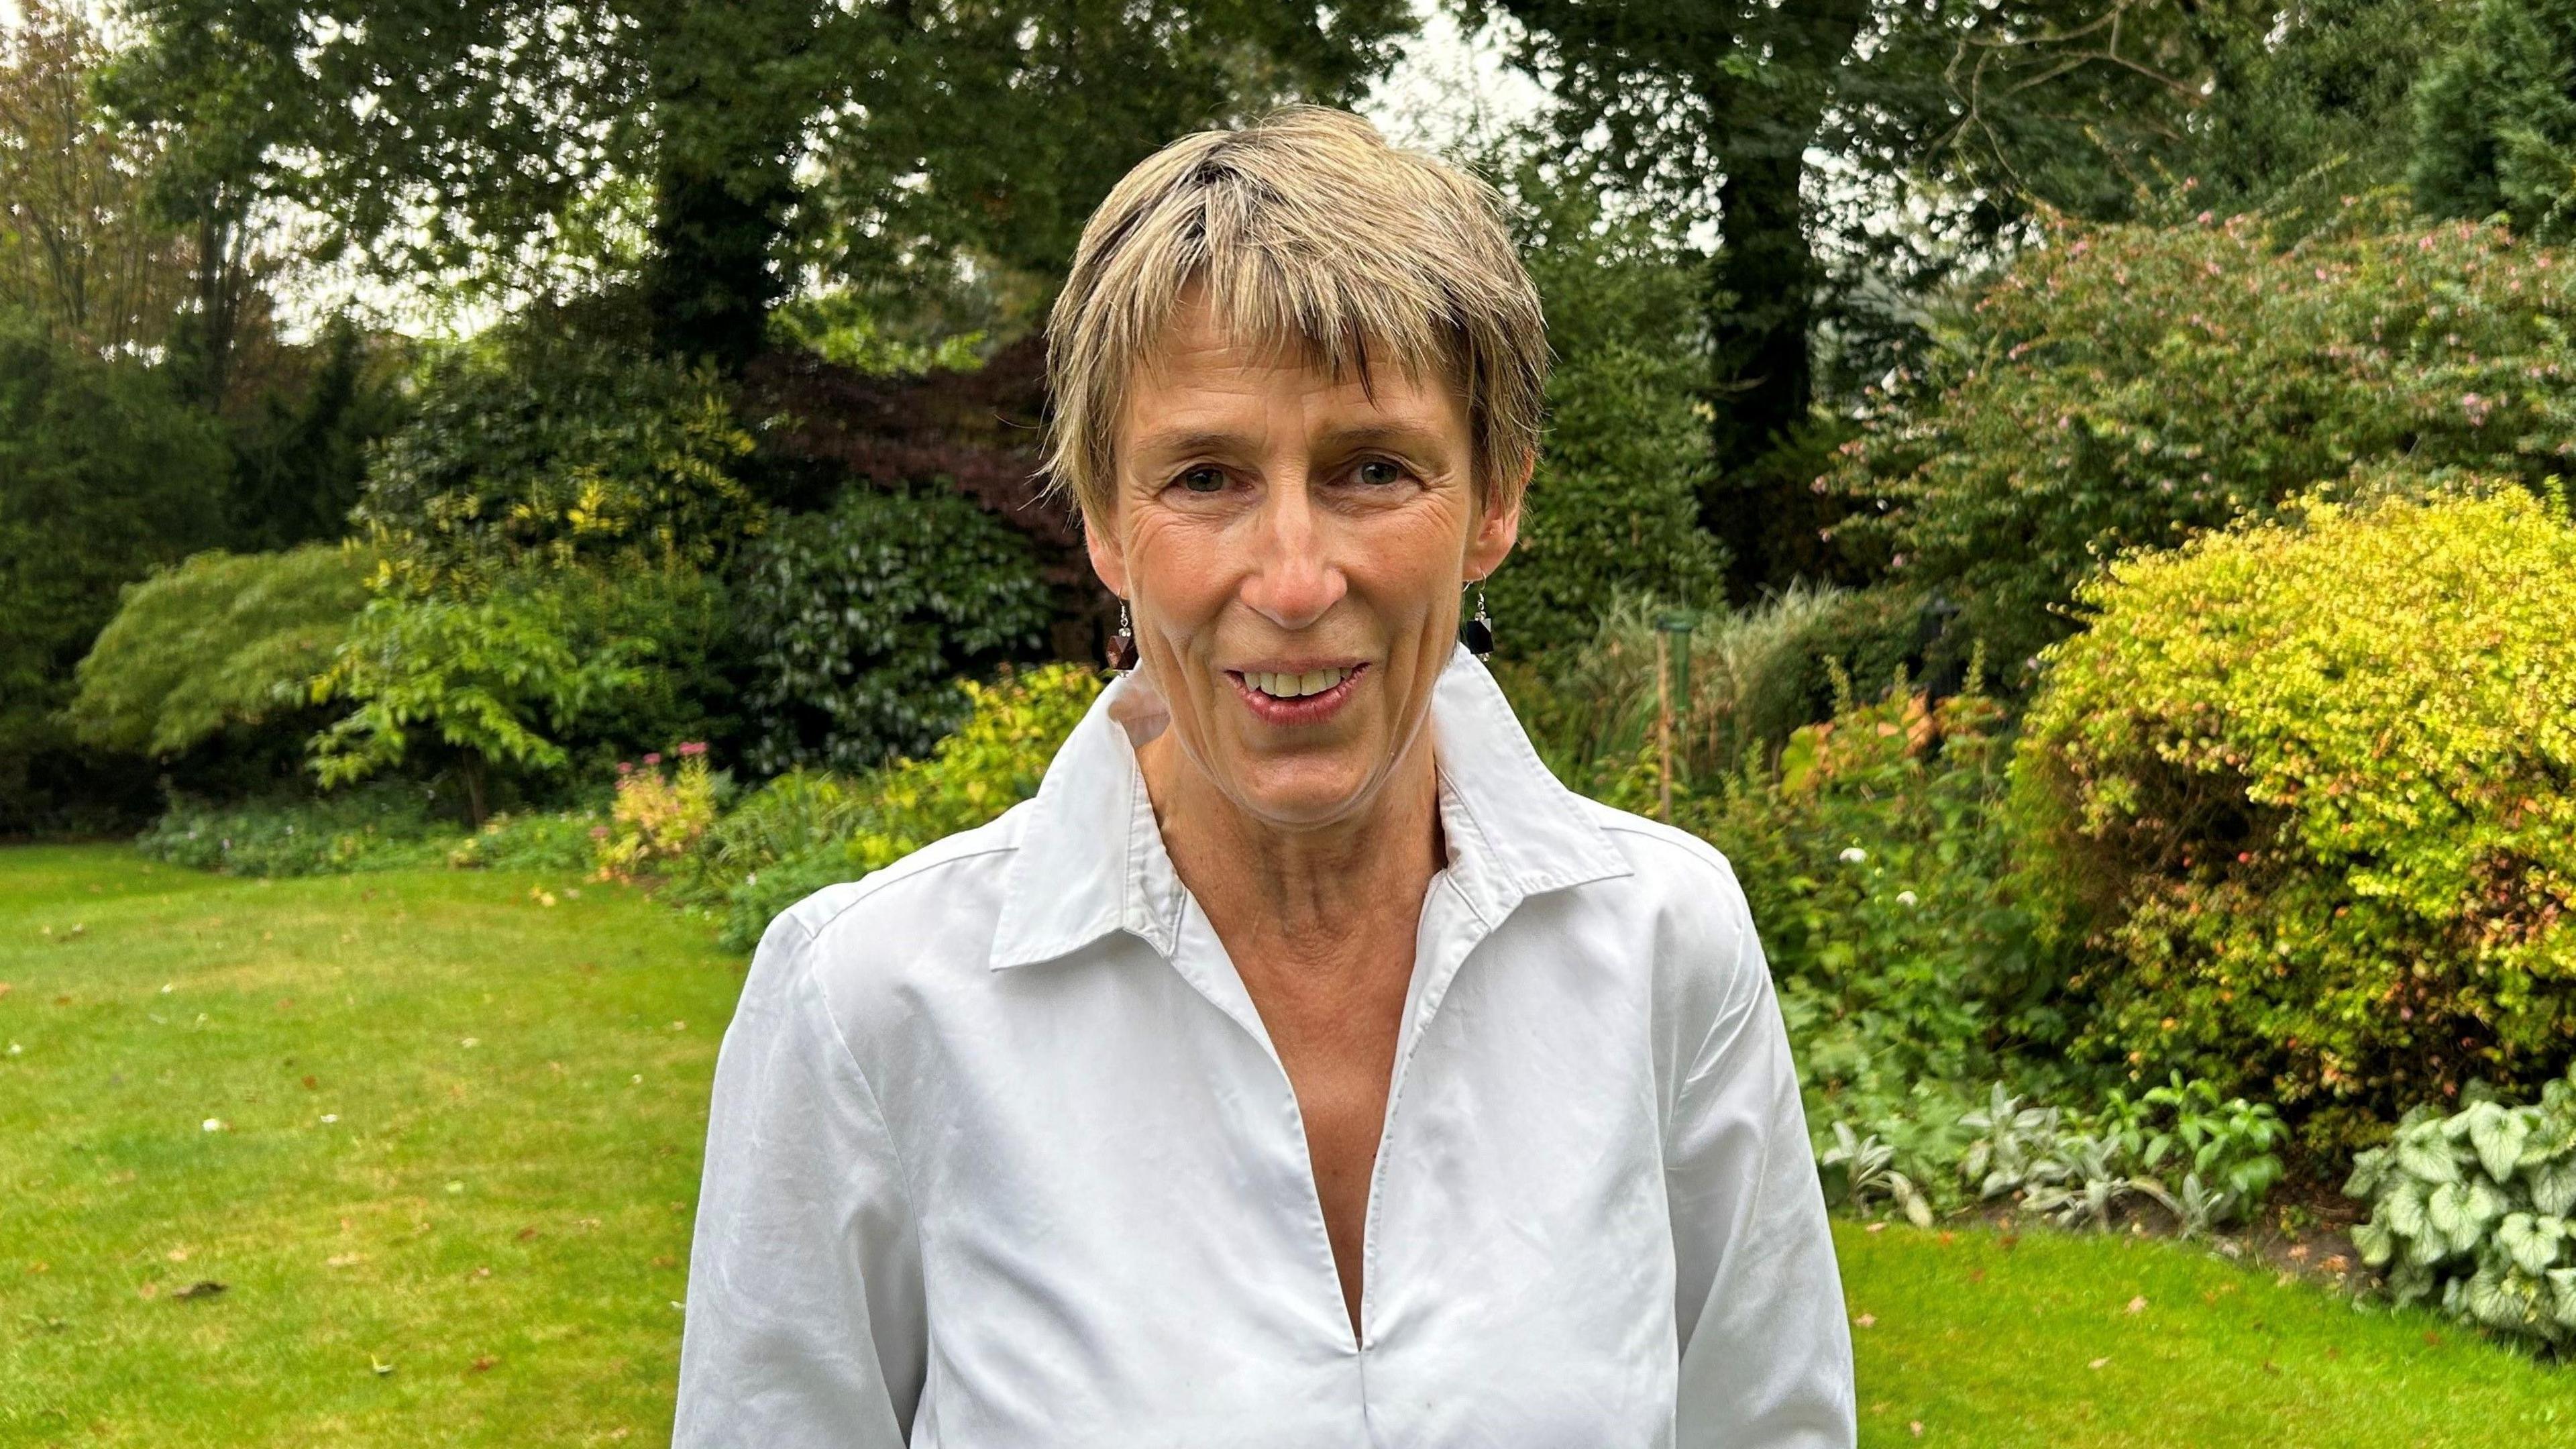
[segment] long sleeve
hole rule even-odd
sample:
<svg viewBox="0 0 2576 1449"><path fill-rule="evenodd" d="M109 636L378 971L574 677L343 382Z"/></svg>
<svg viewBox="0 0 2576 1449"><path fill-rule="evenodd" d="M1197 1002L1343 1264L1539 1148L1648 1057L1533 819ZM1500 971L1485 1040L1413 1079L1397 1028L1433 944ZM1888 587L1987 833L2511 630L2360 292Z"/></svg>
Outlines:
<svg viewBox="0 0 2576 1449"><path fill-rule="evenodd" d="M1667 1157L1667 1184L1677 1256L1676 1310L1682 1345L1676 1416L1676 1449L1847 1449L1857 1441L1853 1356L1839 1274L1786 1030L1768 970L1739 889L1728 890L1727 908L1738 917L1734 969L1726 997L1677 1095Z"/></svg>
<svg viewBox="0 0 2576 1449"><path fill-rule="evenodd" d="M689 1277L674 1434L675 1449L897 1449L906 1443L925 1371L926 1332L917 1229L901 1166L876 1097L836 1026L814 972L814 934L793 909L774 919L761 941L719 1054Z"/></svg>

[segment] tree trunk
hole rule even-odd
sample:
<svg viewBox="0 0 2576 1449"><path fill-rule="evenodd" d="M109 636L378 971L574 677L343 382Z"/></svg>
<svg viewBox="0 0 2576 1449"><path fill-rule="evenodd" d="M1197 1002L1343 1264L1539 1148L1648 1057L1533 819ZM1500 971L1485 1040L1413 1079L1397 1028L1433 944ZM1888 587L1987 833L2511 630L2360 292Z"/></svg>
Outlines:
<svg viewBox="0 0 2576 1449"><path fill-rule="evenodd" d="M772 258L797 191L783 157L750 157L723 171L685 161L666 162L658 179L647 292L659 349L688 360L707 359L730 376L760 350L768 311L786 295L789 285Z"/></svg>
<svg viewBox="0 0 2576 1449"><path fill-rule="evenodd" d="M1724 173L1718 187L1720 246L1711 260L1705 297L1714 352L1711 382L1713 483L1702 499L1701 522L1730 548L1730 593L1743 602L1764 585L1827 572L1832 558L1816 536L1818 503L1796 470L1762 466L1809 416L1813 403L1811 336L1819 274L1812 254L1803 191L1807 151L1836 92L1841 68L1869 14L1869 0L1809 0L1783 11L1784 25L1770 35L1772 83L1748 83L1725 73L1704 78L1710 116L1720 132L1710 142Z"/></svg>
<svg viewBox="0 0 2576 1449"><path fill-rule="evenodd" d="M1713 347L1711 448L1716 477L1701 502L1701 520L1730 550L1730 592L1741 600L1782 572L1790 542L1779 536L1784 519L1777 487L1746 477L1808 415L1814 398L1810 343L1815 279L1801 200L1804 160L1791 149L1730 159L1719 191L1722 241L1709 266L1707 302Z"/></svg>
<svg viewBox="0 0 2576 1449"><path fill-rule="evenodd" d="M479 753L469 750L461 755L457 767L460 778L466 789L470 828L479 832L487 819L486 782L485 761Z"/></svg>

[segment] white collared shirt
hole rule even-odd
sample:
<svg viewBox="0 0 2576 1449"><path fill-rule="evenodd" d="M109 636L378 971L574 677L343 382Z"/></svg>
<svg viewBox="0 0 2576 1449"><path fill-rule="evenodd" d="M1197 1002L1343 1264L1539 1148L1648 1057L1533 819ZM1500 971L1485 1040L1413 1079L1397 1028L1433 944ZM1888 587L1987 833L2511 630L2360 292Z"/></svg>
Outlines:
<svg viewBox="0 0 2576 1449"><path fill-rule="evenodd" d="M1064 744L1035 799L859 880L824 888L778 915L763 937L719 1058L689 1283L675 1444L773 1449L1494 1446L1498 1449L1840 1449L1857 1437L1851 1350L1840 1281L1784 1025L1744 897L1726 861L1703 840L1571 794L1544 768L1487 670L1461 648L1436 684L1431 726L1448 860L1426 895L1366 1219L1359 1334L1345 1307L1292 1087L1227 952L1166 856L1122 716L1144 682L1116 680Z"/></svg>

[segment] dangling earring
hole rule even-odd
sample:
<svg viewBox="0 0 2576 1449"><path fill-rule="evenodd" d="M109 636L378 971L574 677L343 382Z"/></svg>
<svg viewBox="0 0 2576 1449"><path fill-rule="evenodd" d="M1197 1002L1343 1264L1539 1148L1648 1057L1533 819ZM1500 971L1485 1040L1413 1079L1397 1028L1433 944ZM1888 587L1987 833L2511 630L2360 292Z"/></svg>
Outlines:
<svg viewBox="0 0 2576 1449"><path fill-rule="evenodd" d="M1134 670L1138 663L1138 652L1134 637L1128 603L1122 598L1118 630L1110 643L1108 661L1111 668L1122 673Z"/></svg>
<svg viewBox="0 0 2576 1449"><path fill-rule="evenodd" d="M1476 592L1474 615L1461 627L1460 638L1471 653L1481 660L1490 658L1495 644L1490 621L1486 608L1483 580L1479 579L1475 584Z"/></svg>

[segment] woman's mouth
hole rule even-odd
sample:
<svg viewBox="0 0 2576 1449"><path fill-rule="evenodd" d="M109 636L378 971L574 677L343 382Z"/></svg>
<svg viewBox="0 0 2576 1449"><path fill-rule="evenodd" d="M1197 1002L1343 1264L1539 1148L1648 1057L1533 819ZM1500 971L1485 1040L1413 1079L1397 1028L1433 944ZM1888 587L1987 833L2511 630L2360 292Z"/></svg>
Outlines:
<svg viewBox="0 0 2576 1449"><path fill-rule="evenodd" d="M1363 663L1298 671L1224 671L1255 716L1269 723L1281 725L1313 724L1330 716L1349 698L1368 665Z"/></svg>

